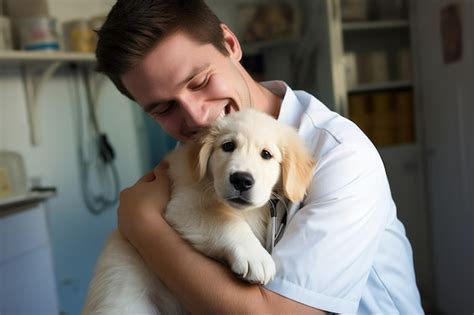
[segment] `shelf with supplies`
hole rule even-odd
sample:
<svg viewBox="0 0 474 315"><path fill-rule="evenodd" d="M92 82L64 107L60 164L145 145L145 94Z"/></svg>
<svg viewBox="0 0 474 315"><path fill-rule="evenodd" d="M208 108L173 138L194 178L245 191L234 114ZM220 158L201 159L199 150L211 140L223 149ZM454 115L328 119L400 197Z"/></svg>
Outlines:
<svg viewBox="0 0 474 315"><path fill-rule="evenodd" d="M416 143L415 92L412 70L412 55L410 37L409 5L406 0L394 1L376 0L372 1L342 0L341 5L342 59L344 64L345 94L347 100L346 115L357 124L378 148L387 146L391 147Z"/></svg>
<svg viewBox="0 0 474 315"><path fill-rule="evenodd" d="M351 22L346 22L342 23L342 30L346 32L351 31L379 30L400 29L404 29L409 30L409 20L380 20L378 21L373 21Z"/></svg>
<svg viewBox="0 0 474 315"><path fill-rule="evenodd" d="M356 93L348 95L349 117L372 141L377 147L405 143L412 143L416 141L414 97L412 88L397 88L399 89L372 91Z"/></svg>
<svg viewBox="0 0 474 315"><path fill-rule="evenodd" d="M349 87L347 91L352 94L354 93L369 92L374 92L382 90L391 90L396 89L411 88L413 84L414 83L410 80L402 80L398 81L390 81L373 83L359 84L355 86L351 87Z"/></svg>
<svg viewBox="0 0 474 315"><path fill-rule="evenodd" d="M288 56L297 44L300 39L295 36L290 37L286 37L275 39L250 42L242 42L241 45L243 54L241 62L244 67L255 80L260 82L277 77L283 78L281 73L276 73L268 74L268 71L275 71L276 67L272 67L273 60L282 58L289 59ZM287 69L286 74L290 68L289 64L280 63L279 69Z"/></svg>
<svg viewBox="0 0 474 315"><path fill-rule="evenodd" d="M67 52L63 51L0 51L0 63L18 62L23 63L46 62L53 62L57 61L62 62L69 62L92 63L96 61L94 53Z"/></svg>
<svg viewBox="0 0 474 315"><path fill-rule="evenodd" d="M274 48L285 47L291 47L295 45L300 39L296 37L288 37L286 38L274 39L270 40L250 42L242 42L241 44L243 53L246 55L253 55L263 53L265 50Z"/></svg>
<svg viewBox="0 0 474 315"><path fill-rule="evenodd" d="M55 196L56 196L56 192L51 191L39 192L34 191L28 193L24 195L14 196L0 199L0 214L12 211L16 209L37 204Z"/></svg>

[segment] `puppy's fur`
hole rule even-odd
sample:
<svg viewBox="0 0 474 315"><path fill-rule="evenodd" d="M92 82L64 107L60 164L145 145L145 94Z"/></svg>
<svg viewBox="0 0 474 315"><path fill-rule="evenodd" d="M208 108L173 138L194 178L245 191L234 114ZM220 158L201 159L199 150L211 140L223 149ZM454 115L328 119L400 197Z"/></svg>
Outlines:
<svg viewBox="0 0 474 315"><path fill-rule="evenodd" d="M170 163L169 174L173 184L170 201L165 212L165 218L176 230L198 250L210 257L227 262L234 273L251 282L267 284L275 275L275 265L270 255L263 247L270 215L269 200L276 195L284 196L293 202L301 201L311 180L315 163L294 130L265 114L252 110L243 110L218 120L206 130L199 143L183 144L166 158ZM166 314L186 312L172 295L145 265L142 259L128 242L116 231L109 240L98 262L95 275L90 286L83 314L154 314L160 312Z"/></svg>

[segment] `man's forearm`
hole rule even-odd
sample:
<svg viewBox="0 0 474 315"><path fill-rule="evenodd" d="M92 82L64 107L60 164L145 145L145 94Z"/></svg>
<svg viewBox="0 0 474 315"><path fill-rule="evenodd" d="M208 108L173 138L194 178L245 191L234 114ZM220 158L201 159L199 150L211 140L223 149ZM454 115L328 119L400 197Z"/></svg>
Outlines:
<svg viewBox="0 0 474 315"><path fill-rule="evenodd" d="M147 221L143 230L132 242L149 266L184 305L190 312L205 313L243 313L265 311L266 302L258 285L252 285L240 280L231 272L229 268L220 263L205 256L197 251L188 243L181 238L178 233L161 218L153 217L154 222Z"/></svg>

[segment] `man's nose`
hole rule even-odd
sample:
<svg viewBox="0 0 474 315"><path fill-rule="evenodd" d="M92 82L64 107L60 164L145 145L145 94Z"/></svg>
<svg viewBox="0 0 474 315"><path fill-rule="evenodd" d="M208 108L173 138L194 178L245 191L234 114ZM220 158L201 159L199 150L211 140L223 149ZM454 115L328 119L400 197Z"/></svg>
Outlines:
<svg viewBox="0 0 474 315"><path fill-rule="evenodd" d="M178 101L181 105L184 115L184 119L186 124L188 128L201 127L207 125L209 122L209 107L205 103L202 98L192 94L181 95Z"/></svg>

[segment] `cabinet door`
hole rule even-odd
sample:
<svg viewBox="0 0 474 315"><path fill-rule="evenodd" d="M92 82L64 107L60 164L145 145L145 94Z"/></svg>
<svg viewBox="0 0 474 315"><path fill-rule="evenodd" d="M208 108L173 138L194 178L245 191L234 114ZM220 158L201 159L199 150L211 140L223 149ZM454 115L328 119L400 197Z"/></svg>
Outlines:
<svg viewBox="0 0 474 315"><path fill-rule="evenodd" d="M7 261L0 265L0 314L58 314L58 311L55 281L50 249L46 247L42 247L32 251L22 256Z"/></svg>
<svg viewBox="0 0 474 315"><path fill-rule="evenodd" d="M43 207L39 206L25 211L21 211L0 217L0 265L4 262L15 258L40 247L49 246L49 242L46 218Z"/></svg>
<svg viewBox="0 0 474 315"><path fill-rule="evenodd" d="M38 207L7 215L0 216L0 314L58 314L58 306L55 279L51 252L47 229L47 223L43 206Z"/></svg>

